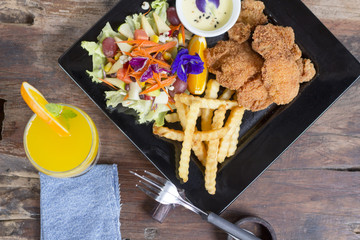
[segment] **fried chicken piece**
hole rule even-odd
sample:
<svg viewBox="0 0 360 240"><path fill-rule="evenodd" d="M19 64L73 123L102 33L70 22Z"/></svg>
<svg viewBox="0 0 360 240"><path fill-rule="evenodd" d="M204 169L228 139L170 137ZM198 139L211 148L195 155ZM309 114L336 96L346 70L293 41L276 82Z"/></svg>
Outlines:
<svg viewBox="0 0 360 240"><path fill-rule="evenodd" d="M291 53L294 58L294 60L297 60L301 58L302 54L302 52L297 44L294 44L291 50L290 51Z"/></svg>
<svg viewBox="0 0 360 240"><path fill-rule="evenodd" d="M221 41L213 48L209 48L204 51L204 54L206 62L207 63L209 72L216 74L216 79L221 85L230 89L235 90L242 86L249 78L253 77L257 73L261 72L261 68L263 64L263 60L260 55L259 55L251 49L250 44L247 42L240 44L234 41Z"/></svg>
<svg viewBox="0 0 360 240"><path fill-rule="evenodd" d="M265 5L262 1L250 0L243 0L241 3L241 10L240 15L237 21L238 22L242 22L246 24L249 24L252 30L258 25L267 23L267 20L268 22L267 16L264 15L263 10L265 9Z"/></svg>
<svg viewBox="0 0 360 240"><path fill-rule="evenodd" d="M291 27L287 27L275 26L271 24L265 25L260 25L256 27L253 36L252 48L266 59L273 57L286 56L291 56L292 48L295 53L298 56L297 50L295 45L295 35L293 30ZM295 50L293 49L295 46Z"/></svg>
<svg viewBox="0 0 360 240"><path fill-rule="evenodd" d="M248 24L241 22L237 22L228 32L228 33L230 40L233 40L239 43L240 44L248 40L250 36L251 32L251 26Z"/></svg>
<svg viewBox="0 0 360 240"><path fill-rule="evenodd" d="M316 72L314 65L311 61L312 60L306 59L301 58L296 61L298 68L300 72L300 76L299 83L307 82L309 81L315 76Z"/></svg>
<svg viewBox="0 0 360 240"><path fill-rule="evenodd" d="M262 80L263 78L265 88L267 89L271 98L275 103L280 105L288 103L295 98L298 93L299 89L299 85L300 73L297 63L292 58L286 57L279 57L277 58L272 58L265 60L264 65L262 69Z"/></svg>
<svg viewBox="0 0 360 240"><path fill-rule="evenodd" d="M229 55L231 55L231 48L234 47L235 49L238 44L236 42L232 41L220 41L212 48L208 48L204 51L204 55L205 57L207 66L213 69L217 69L221 67L222 59Z"/></svg>
<svg viewBox="0 0 360 240"><path fill-rule="evenodd" d="M252 111L257 111L262 110L268 107L272 102L272 100L269 95L268 91L265 87L263 82L261 78L261 74L257 74L256 76L247 82L241 87L237 90L237 100L239 105L244 107Z"/></svg>

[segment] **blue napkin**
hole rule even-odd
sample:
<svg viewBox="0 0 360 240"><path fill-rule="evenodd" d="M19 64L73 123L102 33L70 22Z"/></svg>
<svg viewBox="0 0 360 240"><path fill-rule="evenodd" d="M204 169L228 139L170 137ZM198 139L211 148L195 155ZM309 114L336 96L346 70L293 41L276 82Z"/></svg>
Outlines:
<svg viewBox="0 0 360 240"><path fill-rule="evenodd" d="M78 240L83 239L90 240L94 239L109 240L121 240L120 227L120 192L119 188L117 166L115 165L96 165L88 172L81 176L73 178L56 178L40 173L40 182L41 186L40 197L41 219L41 240Z"/></svg>

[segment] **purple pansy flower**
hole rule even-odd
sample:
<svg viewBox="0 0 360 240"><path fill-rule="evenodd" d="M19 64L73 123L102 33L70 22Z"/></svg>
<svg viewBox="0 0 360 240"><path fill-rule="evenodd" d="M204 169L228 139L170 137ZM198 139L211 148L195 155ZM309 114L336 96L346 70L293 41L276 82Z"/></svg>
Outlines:
<svg viewBox="0 0 360 240"><path fill-rule="evenodd" d="M188 49L181 49L176 56L171 67L172 69L172 75L176 72L180 80L184 81L185 83L187 80L187 75L190 74L199 74L203 72L204 68L204 63L201 59L199 55L197 53L194 55L190 55Z"/></svg>
<svg viewBox="0 0 360 240"><path fill-rule="evenodd" d="M219 7L220 1L221 0L196 0L196 5L199 10L204 13L206 12L206 6L207 2L209 2L213 3L216 7L217 8Z"/></svg>

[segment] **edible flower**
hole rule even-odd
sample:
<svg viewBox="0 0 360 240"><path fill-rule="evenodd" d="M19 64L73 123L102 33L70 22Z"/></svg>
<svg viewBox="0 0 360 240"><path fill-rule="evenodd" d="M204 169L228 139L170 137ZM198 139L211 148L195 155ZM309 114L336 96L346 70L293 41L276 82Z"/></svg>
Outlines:
<svg viewBox="0 0 360 240"><path fill-rule="evenodd" d="M187 81L187 74L199 74L203 72L204 68L204 63L201 59L199 55L197 53L194 55L190 55L188 49L184 48L179 51L174 60L171 67L173 75L176 72L179 79L185 82Z"/></svg>
<svg viewBox="0 0 360 240"><path fill-rule="evenodd" d="M135 57L131 59L129 63L130 63L130 65L134 70L136 72L140 71L145 67L148 60L148 58L144 57Z"/></svg>
<svg viewBox="0 0 360 240"><path fill-rule="evenodd" d="M206 12L206 7L208 2L212 3L214 4L216 8L218 8L220 3L220 0L196 0L196 5L199 10L204 13ZM225 0L227 1L229 0Z"/></svg>

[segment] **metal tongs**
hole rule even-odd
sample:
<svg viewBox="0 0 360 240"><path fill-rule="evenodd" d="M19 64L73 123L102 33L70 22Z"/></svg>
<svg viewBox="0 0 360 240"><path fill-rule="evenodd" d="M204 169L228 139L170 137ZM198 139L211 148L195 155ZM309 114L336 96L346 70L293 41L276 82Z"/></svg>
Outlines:
<svg viewBox="0 0 360 240"><path fill-rule="evenodd" d="M147 176L143 175L139 175L138 173L131 171L129 172L131 173L143 180L144 181L139 180L139 182L136 186L146 194L160 203L165 205L170 204L178 204L200 215L203 219L212 224L218 227L226 232L235 238L243 240L261 240L255 236L251 233L237 226L212 212L207 213L198 208L192 204L188 201L181 197L176 186L172 183L164 178L154 174L145 170L144 172Z"/></svg>

